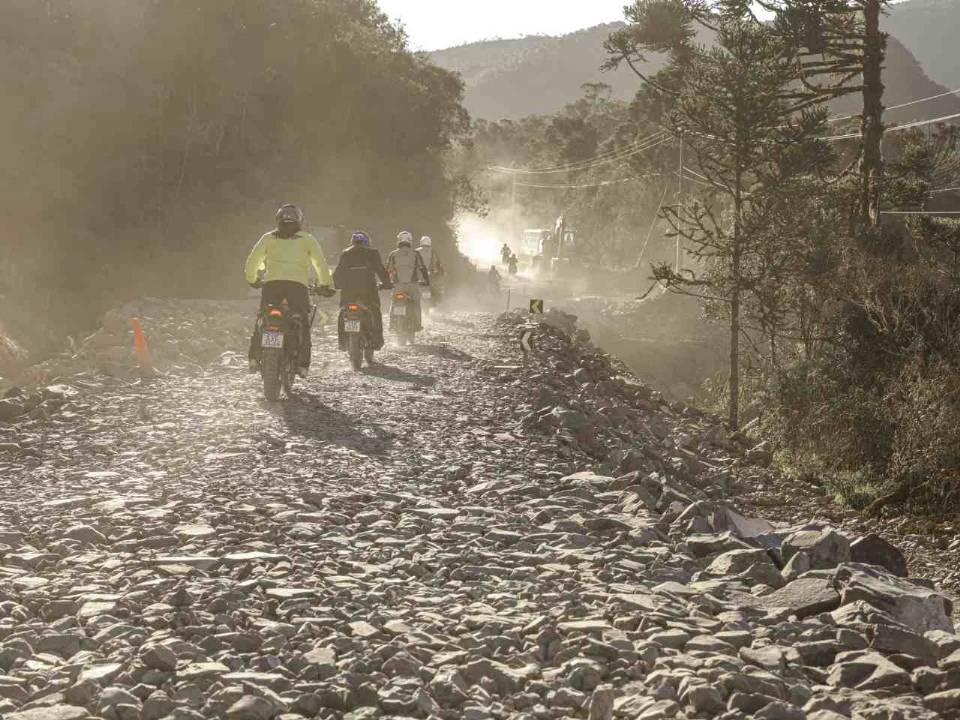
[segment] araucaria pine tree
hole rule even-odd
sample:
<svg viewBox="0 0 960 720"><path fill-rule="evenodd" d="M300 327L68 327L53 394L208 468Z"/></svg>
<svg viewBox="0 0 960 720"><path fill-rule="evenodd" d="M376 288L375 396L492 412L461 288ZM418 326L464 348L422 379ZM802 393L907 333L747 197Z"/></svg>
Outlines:
<svg viewBox="0 0 960 720"><path fill-rule="evenodd" d="M663 51L662 37L675 38L668 67L647 81L663 95L665 125L675 131L688 151L691 164L706 182L696 200L664 209L666 216L694 262L686 268L663 265L654 268L654 276L670 290L697 296L729 321L728 421L732 429L740 426L741 339L747 331L743 322L746 304L754 304L752 315L776 321L780 308L763 308L763 304L780 300L767 292L770 258L779 256L777 243L790 241L773 232L789 203L790 194L824 157L815 138L822 132L825 113L795 95L797 64L789 46L774 30L757 19L739 3L719 3L709 8L695 0L639 0L629 14L636 22L613 36L608 46L614 58L636 65L644 51ZM694 43L694 27L697 22L709 26L714 37L710 47Z"/></svg>

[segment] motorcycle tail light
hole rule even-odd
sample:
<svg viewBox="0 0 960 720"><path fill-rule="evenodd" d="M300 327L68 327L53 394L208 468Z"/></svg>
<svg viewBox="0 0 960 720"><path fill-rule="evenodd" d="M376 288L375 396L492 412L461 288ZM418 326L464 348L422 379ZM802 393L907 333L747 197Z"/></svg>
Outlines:
<svg viewBox="0 0 960 720"><path fill-rule="evenodd" d="M353 311L357 311L360 309L358 304L348 304L346 309Z"/></svg>
<svg viewBox="0 0 960 720"><path fill-rule="evenodd" d="M269 317L279 318L283 316L283 312L282 311L278 309L274 309L269 312Z"/></svg>
<svg viewBox="0 0 960 720"><path fill-rule="evenodd" d="M403 293L398 293L394 296L396 300L401 301L405 300L407 296Z"/></svg>

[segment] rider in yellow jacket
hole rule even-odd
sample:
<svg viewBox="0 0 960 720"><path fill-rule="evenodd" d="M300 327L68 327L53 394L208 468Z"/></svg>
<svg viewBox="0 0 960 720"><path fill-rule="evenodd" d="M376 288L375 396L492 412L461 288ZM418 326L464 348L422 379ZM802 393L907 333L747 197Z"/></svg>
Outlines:
<svg viewBox="0 0 960 720"><path fill-rule="evenodd" d="M245 276L248 283L255 287L262 287L260 312L268 305L279 305L286 300L292 312L309 319L311 309L308 289L311 265L316 273L320 287L330 287L332 283L331 273L319 243L313 235L302 230L303 212L294 205L284 205L277 213L277 229L264 235L252 249L245 263ZM249 355L251 372L258 372L261 355L259 321L251 340ZM310 364L311 340L309 330L301 346L303 350L297 372L305 378Z"/></svg>

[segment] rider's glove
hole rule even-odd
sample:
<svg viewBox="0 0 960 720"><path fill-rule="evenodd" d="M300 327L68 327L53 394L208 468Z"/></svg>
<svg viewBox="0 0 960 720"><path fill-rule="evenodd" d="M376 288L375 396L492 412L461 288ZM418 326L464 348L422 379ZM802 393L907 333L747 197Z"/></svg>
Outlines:
<svg viewBox="0 0 960 720"><path fill-rule="evenodd" d="M329 286L320 286L319 291L320 295L324 297L328 298L332 297L336 295L336 290L335 290Z"/></svg>
<svg viewBox="0 0 960 720"><path fill-rule="evenodd" d="M253 283L248 283L251 288L258 289L262 289L263 285L262 281L259 280Z"/></svg>

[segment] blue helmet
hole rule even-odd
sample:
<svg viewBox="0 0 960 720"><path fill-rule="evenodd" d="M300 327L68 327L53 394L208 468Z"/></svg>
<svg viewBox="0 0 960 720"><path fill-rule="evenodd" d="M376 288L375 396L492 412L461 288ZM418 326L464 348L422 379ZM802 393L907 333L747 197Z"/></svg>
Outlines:
<svg viewBox="0 0 960 720"><path fill-rule="evenodd" d="M370 247L371 243L369 236L364 232L358 231L352 234L352 242L357 245L361 245L365 247Z"/></svg>

